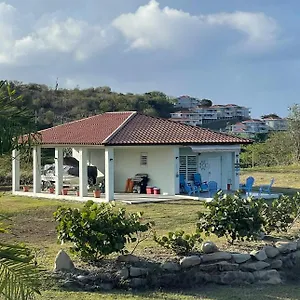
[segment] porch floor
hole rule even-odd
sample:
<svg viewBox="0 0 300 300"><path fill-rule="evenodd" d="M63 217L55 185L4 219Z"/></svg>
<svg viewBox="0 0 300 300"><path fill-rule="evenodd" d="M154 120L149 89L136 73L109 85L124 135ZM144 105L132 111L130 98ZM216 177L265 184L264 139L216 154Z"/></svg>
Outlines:
<svg viewBox="0 0 300 300"><path fill-rule="evenodd" d="M122 203L131 204L154 203L173 201L184 200L209 201L213 199L208 195L210 194L205 192L195 196L181 195L183 194L173 196L165 195L154 195L131 193L115 193L115 201L124 202ZM75 201L86 202L84 201L92 200L97 203L106 202L105 198L105 194L101 194L100 198L94 198L93 193L89 192L87 196L83 197L77 196L75 191L69 191L67 195L60 195L50 194L49 192L45 191L36 194L31 190L28 192L18 191L13 194L15 195L31 197L44 198L62 200ZM279 198L281 194L259 194L254 192L250 195L256 199L260 198L267 199L275 199ZM226 191L226 193L232 193L234 192ZM244 197L248 197L245 194Z"/></svg>

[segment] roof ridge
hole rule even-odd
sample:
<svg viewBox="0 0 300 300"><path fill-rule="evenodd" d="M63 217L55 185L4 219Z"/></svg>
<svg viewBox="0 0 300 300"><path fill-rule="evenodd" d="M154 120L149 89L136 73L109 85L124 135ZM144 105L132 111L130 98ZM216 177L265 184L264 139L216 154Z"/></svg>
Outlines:
<svg viewBox="0 0 300 300"><path fill-rule="evenodd" d="M137 113L137 111L127 111L126 113L132 112L131 113L114 131L103 140L102 144L108 143L111 138L113 138L113 136L119 132Z"/></svg>

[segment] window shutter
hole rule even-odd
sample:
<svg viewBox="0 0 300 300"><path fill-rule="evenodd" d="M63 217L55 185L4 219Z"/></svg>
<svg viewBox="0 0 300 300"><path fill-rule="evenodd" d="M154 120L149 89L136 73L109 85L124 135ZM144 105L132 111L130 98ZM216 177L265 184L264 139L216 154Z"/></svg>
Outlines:
<svg viewBox="0 0 300 300"><path fill-rule="evenodd" d="M146 153L141 153L140 160L140 165L145 166L147 166L148 160L148 154Z"/></svg>

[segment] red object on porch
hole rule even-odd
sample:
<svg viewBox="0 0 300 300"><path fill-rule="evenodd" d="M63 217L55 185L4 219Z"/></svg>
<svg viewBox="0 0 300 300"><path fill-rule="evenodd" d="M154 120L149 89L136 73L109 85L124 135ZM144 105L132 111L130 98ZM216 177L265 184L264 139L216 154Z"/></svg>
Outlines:
<svg viewBox="0 0 300 300"><path fill-rule="evenodd" d="M229 192L231 188L231 184L227 184L227 189Z"/></svg>
<svg viewBox="0 0 300 300"><path fill-rule="evenodd" d="M147 186L146 189L146 193L149 194L153 194L154 192L154 188L149 186Z"/></svg>
<svg viewBox="0 0 300 300"><path fill-rule="evenodd" d="M64 188L63 188L61 192L62 192L62 195L67 195L68 193L68 189Z"/></svg>
<svg viewBox="0 0 300 300"><path fill-rule="evenodd" d="M158 188L154 188L153 190L155 195L161 194L160 193L160 189Z"/></svg>

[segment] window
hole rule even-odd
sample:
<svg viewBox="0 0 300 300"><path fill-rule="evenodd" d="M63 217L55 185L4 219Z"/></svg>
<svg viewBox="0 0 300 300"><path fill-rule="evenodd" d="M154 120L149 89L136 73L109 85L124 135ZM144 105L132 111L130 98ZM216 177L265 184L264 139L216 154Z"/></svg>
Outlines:
<svg viewBox="0 0 300 300"><path fill-rule="evenodd" d="M184 175L184 178L188 180L193 180L193 174L197 173L197 157L194 155L189 155L187 156L180 156L180 174Z"/></svg>
<svg viewBox="0 0 300 300"><path fill-rule="evenodd" d="M143 166L147 166L148 158L148 154L146 153L141 153L140 158L140 165Z"/></svg>

